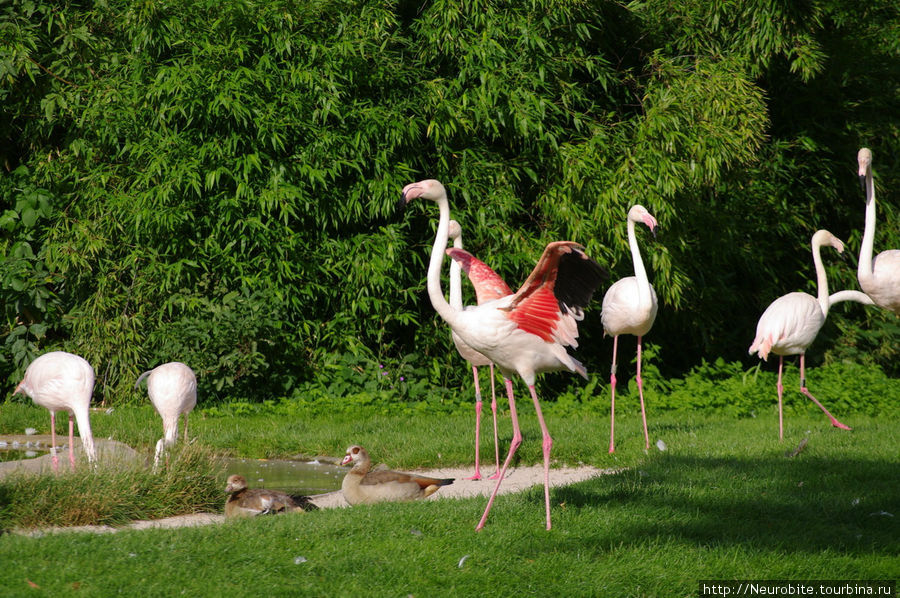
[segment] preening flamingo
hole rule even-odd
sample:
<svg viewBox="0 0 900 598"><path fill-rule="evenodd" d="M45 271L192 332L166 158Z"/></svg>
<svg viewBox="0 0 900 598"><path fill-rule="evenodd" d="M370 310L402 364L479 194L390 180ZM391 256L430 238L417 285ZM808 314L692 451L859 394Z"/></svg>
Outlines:
<svg viewBox="0 0 900 598"><path fill-rule="evenodd" d="M637 359L636 380L639 393L645 441L645 448L649 450L649 438L642 387L641 363L642 355L642 337L651 329L656 317L658 306L655 290L649 282L636 239L635 223L644 223L655 236L658 227L656 219L641 205L633 205L627 214L627 234L634 267L635 276L620 279L609 288L603 298L601 320L606 334L613 336L613 354L610 378L611 390L611 420L609 454L614 452L614 421L618 336L624 333L637 336Z"/></svg>
<svg viewBox="0 0 900 598"><path fill-rule="evenodd" d="M864 292L880 307L890 310L895 314L900 315L900 249L884 250L873 259L873 251L876 221L876 207L874 185L871 168L872 160L872 152L867 148L861 148L858 153L859 176L865 195L866 206L864 234L862 240L858 265L858 281Z"/></svg>
<svg viewBox="0 0 900 598"><path fill-rule="evenodd" d="M56 452L55 423L55 414L61 410L69 413L69 459L71 467L75 468L73 414L77 422L82 444L89 462L97 460L89 418L89 408L95 379L93 369L89 363L81 357L67 352L56 351L43 354L30 363L26 370L23 380L18 384L13 393L23 392L38 405L48 409L51 417L51 458L54 470L58 472L58 458Z"/></svg>
<svg viewBox="0 0 900 598"><path fill-rule="evenodd" d="M186 442L188 435L188 414L196 406L196 377L191 368L181 362L169 362L141 374L135 384L135 388L147 377L147 389L151 402L163 420L164 437L157 441L153 467L157 467L160 459L167 447L171 446L176 442L179 416L184 415L184 437Z"/></svg>
<svg viewBox="0 0 900 598"><path fill-rule="evenodd" d="M440 218L427 273L427 289L432 305L439 314L467 344L487 357L498 366L505 377L513 429L513 438L499 478L476 530L482 529L507 469L522 439L518 422L510 377L516 372L529 388L541 429L544 469L546 528L551 529L549 490L549 462L552 440L543 417L535 388L536 374L553 371L568 370L586 376L585 367L567 352L566 347L577 347L577 322L583 318L583 311L601 281L603 270L595 261L586 255L580 245L568 241L551 243L545 249L538 263L522 287L514 294L463 310L456 310L447 302L441 290L440 277L442 263L447 244L450 213L446 192L440 181L429 179L406 185L403 190L402 201L404 205L416 198L427 199L438 203ZM464 250L450 249L447 253L461 263L463 270L470 270L474 258Z"/></svg>
<svg viewBox="0 0 900 598"><path fill-rule="evenodd" d="M409 501L427 497L436 492L442 486L452 484L454 479L440 479L387 470L370 471L371 463L369 455L360 445L349 446L341 465L353 465L342 481L342 493L349 505L366 504L390 501Z"/></svg>
<svg viewBox="0 0 900 598"><path fill-rule="evenodd" d="M833 426L846 430L852 429L836 419L807 389L805 374L805 352L814 340L825 321L831 304L843 301L854 301L871 305L871 299L859 291L842 291L829 296L827 278L819 250L824 245L830 245L840 253L844 247L843 243L826 230L819 230L812 236L812 252L817 277L818 297L801 292L795 292L784 295L772 302L762 315L757 326L756 336L749 350L750 355L756 352L765 361L771 352L779 356L778 379L777 383L779 418L779 439L783 438L782 377L784 356L800 354L800 391L817 405L829 418Z"/></svg>
<svg viewBox="0 0 900 598"><path fill-rule="evenodd" d="M480 425L483 401L481 396L478 367L489 366L490 373L494 438L496 470L491 479L498 477L500 472L496 392L495 387L494 364L486 357L470 347L451 329L451 337L460 355L470 364L474 378L476 422L475 431L475 475L465 479L481 480L480 465ZM503 280L488 268L484 276L479 276L470 271L470 280L476 288L477 304L512 294L512 292ZM456 310L463 310L461 282L461 265L453 259L450 266L450 305ZM449 238L453 240L453 247L459 249L463 248L461 227L457 221L451 220L449 224Z"/></svg>

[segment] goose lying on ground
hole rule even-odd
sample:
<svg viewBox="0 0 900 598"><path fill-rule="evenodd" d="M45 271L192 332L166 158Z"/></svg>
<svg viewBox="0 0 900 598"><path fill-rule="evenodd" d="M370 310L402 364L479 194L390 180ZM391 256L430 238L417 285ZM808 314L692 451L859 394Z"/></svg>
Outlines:
<svg viewBox="0 0 900 598"><path fill-rule="evenodd" d="M309 497L303 496L294 496L283 492L258 488L254 489L248 488L246 479L240 475L231 475L227 480L226 492L230 494L225 506L225 512L226 518L237 517L251 517L264 514L274 514L288 512L295 512L315 509L316 507L309 502Z"/></svg>
<svg viewBox="0 0 900 598"><path fill-rule="evenodd" d="M388 501L410 501L430 496L442 486L452 484L454 479L440 479L387 470L370 471L371 461L367 452L361 446L355 445L347 449L346 455L342 461L342 465L354 464L342 481L342 492L345 499L350 505L367 504Z"/></svg>

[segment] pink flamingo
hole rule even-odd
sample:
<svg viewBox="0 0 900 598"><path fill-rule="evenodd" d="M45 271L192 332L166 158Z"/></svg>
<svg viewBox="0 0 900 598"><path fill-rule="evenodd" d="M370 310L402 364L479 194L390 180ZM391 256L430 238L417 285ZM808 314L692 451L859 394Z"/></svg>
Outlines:
<svg viewBox="0 0 900 598"><path fill-rule="evenodd" d="M843 243L826 230L819 230L812 237L812 251L817 278L818 298L803 292L793 292L782 296L772 302L762 315L757 326L756 336L749 350L750 355L756 352L765 361L770 352L780 355L777 386L779 415L779 438L783 440L782 377L784 355L800 355L800 391L817 405L829 418L833 426L845 430L852 429L836 419L807 389L805 374L805 351L812 343L826 320L830 305L842 301L854 301L871 305L871 299L859 291L842 291L829 296L827 278L819 250L824 245L831 245L841 254L844 247Z"/></svg>
<svg viewBox="0 0 900 598"><path fill-rule="evenodd" d="M154 468L156 468L167 447L174 445L177 437L179 416L184 415L184 440L188 439L188 415L196 404L196 378L192 369L181 362L169 362L141 374L135 384L135 388L147 377L147 389L151 402L163 421L164 437L158 440L155 451Z"/></svg>
<svg viewBox="0 0 900 598"><path fill-rule="evenodd" d="M875 304L900 316L900 250L896 249L886 250L880 253L873 259L873 251L876 221L876 207L874 187L871 168L872 160L872 152L867 148L861 148L858 153L859 176L866 198L865 225L858 265L858 281L864 292L871 297Z"/></svg>
<svg viewBox="0 0 900 598"><path fill-rule="evenodd" d="M476 480L481 479L480 466L480 423L483 403L480 390L478 367L489 366L490 371L493 423L495 446L495 457L496 471L489 479L495 479L500 473L496 393L494 379L494 364L486 357L470 347L451 329L451 338L459 353L471 366L474 380L476 404L475 453L475 474L467 479ZM468 271L469 277L476 290L477 304L513 294L506 283L489 268ZM461 265L453 260L450 269L450 305L456 310L463 310L461 283ZM449 224L449 238L453 240L454 248L463 249L461 227L457 221L451 220Z"/></svg>
<svg viewBox="0 0 900 598"><path fill-rule="evenodd" d="M635 276L620 279L609 288L603 298L601 320L606 334L613 336L613 354L610 378L611 386L611 420L609 454L614 452L614 425L617 354L618 336L624 333L637 336L637 361L636 380L639 392L645 441L645 448L649 450L649 438L642 387L641 365L642 347L642 338L651 328L655 320L658 308L657 296L653 287L649 282L636 239L635 223L644 223L655 236L658 227L656 219L642 206L636 204L628 211L627 222L627 233L635 272Z"/></svg>
<svg viewBox="0 0 900 598"><path fill-rule="evenodd" d="M93 463L96 459L96 455L89 417L89 409L94 383L94 371L90 364L82 357L66 352L56 351L43 354L30 363L26 370L23 380L18 384L13 393L25 392L36 404L49 410L51 419L51 458L54 471L58 471L59 461L56 451L55 414L59 411L66 411L69 415L69 459L71 467L75 469L73 413L78 425L79 434L89 462Z"/></svg>
<svg viewBox="0 0 900 598"><path fill-rule="evenodd" d="M427 278L427 289L432 305L438 313L467 344L487 357L499 367L505 378L513 428L513 438L496 485L476 530L482 529L509 465L522 439L518 422L510 377L515 372L524 380L530 391L542 433L546 520L547 529L551 528L549 489L549 462L552 440L543 417L535 388L536 374L553 371L568 370L586 376L585 367L567 352L566 347L577 347L577 322L583 319L583 309L589 302L602 277L602 268L585 254L581 246L572 242L554 242L546 247L537 265L517 293L463 310L455 310L445 299L440 286L440 272L448 237L450 214L446 192L440 181L429 179L404 186L402 200L404 205L417 197L435 201L440 211L438 228L430 259ZM468 271L474 262L471 255L460 249L450 249L447 253Z"/></svg>

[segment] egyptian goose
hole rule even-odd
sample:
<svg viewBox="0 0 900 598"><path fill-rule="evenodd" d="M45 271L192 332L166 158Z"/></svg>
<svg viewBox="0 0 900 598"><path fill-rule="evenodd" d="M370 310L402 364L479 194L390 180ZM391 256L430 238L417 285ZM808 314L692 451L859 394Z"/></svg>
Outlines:
<svg viewBox="0 0 900 598"><path fill-rule="evenodd" d="M225 505L225 512L226 518L239 517L252 517L257 515L304 511L315 507L309 503L309 498L304 496L294 496L278 491L263 489L249 489L245 478L240 475L231 475L227 480L226 492L230 494Z"/></svg>
<svg viewBox="0 0 900 598"><path fill-rule="evenodd" d="M361 446L355 445L348 448L341 465L354 464L342 481L342 494L350 505L367 504L388 501L410 501L430 496L442 486L452 484L454 479L439 479L386 470L370 471L371 461L367 452Z"/></svg>

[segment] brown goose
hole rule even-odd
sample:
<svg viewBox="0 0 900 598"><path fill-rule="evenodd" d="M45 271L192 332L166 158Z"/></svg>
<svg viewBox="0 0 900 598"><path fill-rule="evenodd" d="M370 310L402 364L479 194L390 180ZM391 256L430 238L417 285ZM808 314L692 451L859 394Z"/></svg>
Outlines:
<svg viewBox="0 0 900 598"><path fill-rule="evenodd" d="M342 493L347 502L351 505L376 503L386 501L409 501L430 496L442 486L452 484L454 479L439 479L386 470L370 471L371 463L368 453L361 446L355 445L347 449L346 455L342 461L342 465L354 464L342 482Z"/></svg>
<svg viewBox="0 0 900 598"><path fill-rule="evenodd" d="M245 478L240 475L231 475L227 480L226 492L230 494L225 506L225 514L227 518L236 517L251 517L263 514L273 514L309 510L315 508L309 501L308 497L289 495L283 492L264 489L249 489Z"/></svg>

